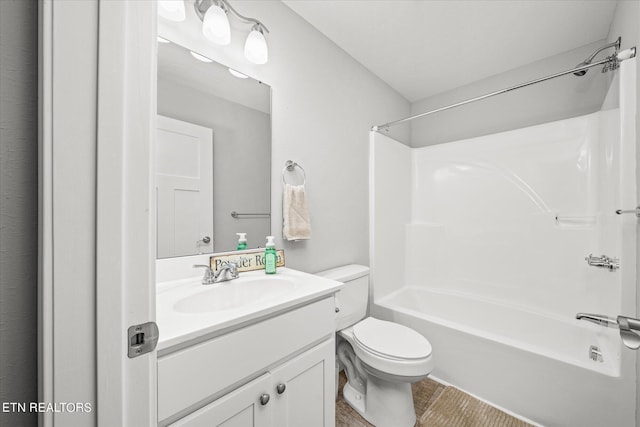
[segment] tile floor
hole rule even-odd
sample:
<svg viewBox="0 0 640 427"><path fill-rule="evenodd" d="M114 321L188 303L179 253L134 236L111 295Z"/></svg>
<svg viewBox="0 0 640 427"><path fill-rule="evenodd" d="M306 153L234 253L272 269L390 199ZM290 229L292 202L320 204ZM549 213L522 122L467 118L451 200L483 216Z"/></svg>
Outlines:
<svg viewBox="0 0 640 427"><path fill-rule="evenodd" d="M412 385L417 422L415 427L527 427L532 426L498 409L478 400L454 387L446 386L428 378ZM342 371L339 380L340 387L336 407L336 427L368 427L372 426L347 404L342 395L342 388L347 378Z"/></svg>

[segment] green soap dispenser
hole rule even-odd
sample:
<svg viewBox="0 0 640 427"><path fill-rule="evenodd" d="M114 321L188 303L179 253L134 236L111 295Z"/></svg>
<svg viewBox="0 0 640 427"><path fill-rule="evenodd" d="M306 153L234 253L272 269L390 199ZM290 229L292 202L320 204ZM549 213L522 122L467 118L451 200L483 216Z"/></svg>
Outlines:
<svg viewBox="0 0 640 427"><path fill-rule="evenodd" d="M267 236L267 242L265 248L265 274L276 274L277 255L274 240L274 236Z"/></svg>
<svg viewBox="0 0 640 427"><path fill-rule="evenodd" d="M239 238L237 246L237 250L243 250L247 248L247 244L246 235L248 233L237 233L235 234L239 236Z"/></svg>

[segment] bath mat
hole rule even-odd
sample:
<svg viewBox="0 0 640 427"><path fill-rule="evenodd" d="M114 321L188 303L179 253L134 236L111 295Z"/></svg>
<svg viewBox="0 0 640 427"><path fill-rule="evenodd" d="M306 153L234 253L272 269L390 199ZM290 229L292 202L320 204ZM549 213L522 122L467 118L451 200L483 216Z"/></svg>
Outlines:
<svg viewBox="0 0 640 427"><path fill-rule="evenodd" d="M458 389L449 386L445 388L435 401L419 419L417 425L421 427L531 427L531 425L512 416L505 413L500 410L474 398Z"/></svg>

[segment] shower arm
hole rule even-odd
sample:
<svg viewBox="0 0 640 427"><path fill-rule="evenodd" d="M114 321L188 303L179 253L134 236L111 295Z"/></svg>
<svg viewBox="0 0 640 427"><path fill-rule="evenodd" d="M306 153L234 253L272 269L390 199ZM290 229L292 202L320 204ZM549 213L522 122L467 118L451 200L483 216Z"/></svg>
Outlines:
<svg viewBox="0 0 640 427"><path fill-rule="evenodd" d="M617 53L621 45L621 37L617 37L619 38L615 41L599 48L590 55L583 63L588 64L590 64L597 55L597 54L606 49L613 47L615 47L615 52Z"/></svg>

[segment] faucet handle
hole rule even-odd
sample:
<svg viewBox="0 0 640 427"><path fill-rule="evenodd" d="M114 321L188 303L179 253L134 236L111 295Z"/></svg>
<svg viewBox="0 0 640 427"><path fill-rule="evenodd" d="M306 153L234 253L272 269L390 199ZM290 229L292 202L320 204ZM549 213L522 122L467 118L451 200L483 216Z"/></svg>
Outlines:
<svg viewBox="0 0 640 427"><path fill-rule="evenodd" d="M239 273L238 272L238 266L236 262L230 261L228 264L230 273L233 278L237 278Z"/></svg>
<svg viewBox="0 0 640 427"><path fill-rule="evenodd" d="M205 268L205 272L202 280L202 284L208 285L213 283L214 276L214 272L213 271L209 265L196 264L192 266L194 267L192 268Z"/></svg>

